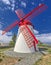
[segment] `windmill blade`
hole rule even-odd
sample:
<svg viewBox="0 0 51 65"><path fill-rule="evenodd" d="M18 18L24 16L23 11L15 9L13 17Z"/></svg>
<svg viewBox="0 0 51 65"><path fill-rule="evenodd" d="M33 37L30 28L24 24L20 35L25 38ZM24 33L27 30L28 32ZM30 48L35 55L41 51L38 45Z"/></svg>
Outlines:
<svg viewBox="0 0 51 65"><path fill-rule="evenodd" d="M20 9L18 9L15 11L20 20L25 16L24 12Z"/></svg>
<svg viewBox="0 0 51 65"><path fill-rule="evenodd" d="M34 48L36 52L36 44L38 44L38 41L35 36L32 32L27 25L24 26L26 27L29 33L32 36L33 39L28 42L32 41L30 44L28 44L30 48L31 47L34 46ZM33 40L33 41L32 40Z"/></svg>
<svg viewBox="0 0 51 65"><path fill-rule="evenodd" d="M3 35L14 27L19 24L17 20L16 22L15 22L9 26L4 30L3 29L2 35Z"/></svg>
<svg viewBox="0 0 51 65"><path fill-rule="evenodd" d="M35 8L29 13L22 18L24 19L28 19L33 18L45 10L47 9L47 6L45 4L41 4L41 5ZM40 13L39 10L41 10L41 11ZM44 10L42 11L41 9L42 9ZM45 9L43 9L43 8L44 8Z"/></svg>
<svg viewBox="0 0 51 65"><path fill-rule="evenodd" d="M30 20L35 17L39 15L41 13L47 9L47 6L44 6L40 8L36 11L32 13L34 14L32 14L26 18L26 19Z"/></svg>
<svg viewBox="0 0 51 65"><path fill-rule="evenodd" d="M25 26L21 27L20 30L22 33L27 44L30 49L32 47L33 45L36 50L36 44L38 44L38 41L32 32L26 24Z"/></svg>
<svg viewBox="0 0 51 65"><path fill-rule="evenodd" d="M27 25L25 25L25 26L30 34L33 38L36 44L37 42L38 44L38 40L36 38Z"/></svg>

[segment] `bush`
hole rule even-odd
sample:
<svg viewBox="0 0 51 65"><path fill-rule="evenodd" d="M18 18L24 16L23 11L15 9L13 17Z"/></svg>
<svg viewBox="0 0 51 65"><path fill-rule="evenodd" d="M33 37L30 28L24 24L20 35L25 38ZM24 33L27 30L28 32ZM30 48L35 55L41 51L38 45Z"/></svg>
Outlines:
<svg viewBox="0 0 51 65"><path fill-rule="evenodd" d="M11 46L14 46L16 44L12 41L11 40L9 45Z"/></svg>
<svg viewBox="0 0 51 65"><path fill-rule="evenodd" d="M4 61L2 60L4 59L0 58L0 62Z"/></svg>
<svg viewBox="0 0 51 65"><path fill-rule="evenodd" d="M10 46L14 46L16 41L16 36L17 36L14 32L13 38L12 36L12 41L10 41Z"/></svg>
<svg viewBox="0 0 51 65"><path fill-rule="evenodd" d="M21 61L21 59L18 59L18 61Z"/></svg>

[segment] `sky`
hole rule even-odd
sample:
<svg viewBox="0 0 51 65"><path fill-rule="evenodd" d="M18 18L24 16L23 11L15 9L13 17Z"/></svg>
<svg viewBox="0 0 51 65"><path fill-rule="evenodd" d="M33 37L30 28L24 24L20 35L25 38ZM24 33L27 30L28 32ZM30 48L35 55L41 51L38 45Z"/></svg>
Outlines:
<svg viewBox="0 0 51 65"><path fill-rule="evenodd" d="M2 36L2 34L1 34L3 30L4 29L12 23L16 21L17 20L19 20L18 16L16 15L15 10L20 9L22 9L26 15L28 13L36 7L41 5L42 4L46 4L48 7L48 9L43 12L42 13L31 20L32 23L35 27L35 31L34 29L35 35L37 38L39 40L44 43L51 43L51 0L0 0L0 42L4 42L8 43L6 42L10 43L8 42L12 39L12 35L15 33L17 33L18 27L18 26L15 27L9 31L9 32Z"/></svg>

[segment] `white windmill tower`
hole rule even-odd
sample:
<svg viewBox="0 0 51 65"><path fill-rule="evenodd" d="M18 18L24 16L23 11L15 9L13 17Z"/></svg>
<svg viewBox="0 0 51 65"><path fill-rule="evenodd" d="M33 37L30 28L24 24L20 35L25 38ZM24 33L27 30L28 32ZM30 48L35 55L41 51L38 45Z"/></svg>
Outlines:
<svg viewBox="0 0 51 65"><path fill-rule="evenodd" d="M29 13L26 15L24 15L23 11L19 9L16 11L16 13L20 19L20 21L18 23L17 21L12 24L4 30L2 34L4 34L10 30L12 28L17 25L19 26L18 33L15 46L14 50L15 52L24 53L32 53L36 51L37 50L39 49L37 47L38 41L34 35L34 33L33 29L34 31L32 23L30 22L30 18L31 19L39 14L44 11L47 7L45 4L43 4L34 9Z"/></svg>
<svg viewBox="0 0 51 65"><path fill-rule="evenodd" d="M24 21L25 23L22 23L22 24L21 23L19 29L18 29L18 36L17 36L16 44L15 45L14 51L16 51L16 52L21 52L21 53L31 53L31 52L35 52L35 50L38 50L37 45L36 43L38 43L37 38L36 41L35 40L32 36L31 34L34 34L33 27L32 24L29 22L28 21ZM29 28L27 29L26 26ZM26 24L26 26L24 26ZM31 33L30 33L31 30ZM35 44L36 44L36 47ZM31 29L29 30L29 29ZM37 42L35 43L35 42ZM35 41L35 42L34 41Z"/></svg>

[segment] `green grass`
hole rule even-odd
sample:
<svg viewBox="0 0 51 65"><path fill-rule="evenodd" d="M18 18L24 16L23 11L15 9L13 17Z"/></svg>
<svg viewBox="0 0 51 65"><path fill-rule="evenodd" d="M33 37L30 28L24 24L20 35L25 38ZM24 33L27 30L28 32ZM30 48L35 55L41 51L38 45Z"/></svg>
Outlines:
<svg viewBox="0 0 51 65"><path fill-rule="evenodd" d="M51 49L50 47L47 51L51 54Z"/></svg>
<svg viewBox="0 0 51 65"><path fill-rule="evenodd" d="M44 49L46 49L44 50L50 53L51 53L51 45L43 44L38 44L38 47Z"/></svg>
<svg viewBox="0 0 51 65"><path fill-rule="evenodd" d="M0 48L0 52L2 52L10 49L11 48Z"/></svg>
<svg viewBox="0 0 51 65"><path fill-rule="evenodd" d="M51 45L45 44L43 43L39 43L38 46L50 47Z"/></svg>

